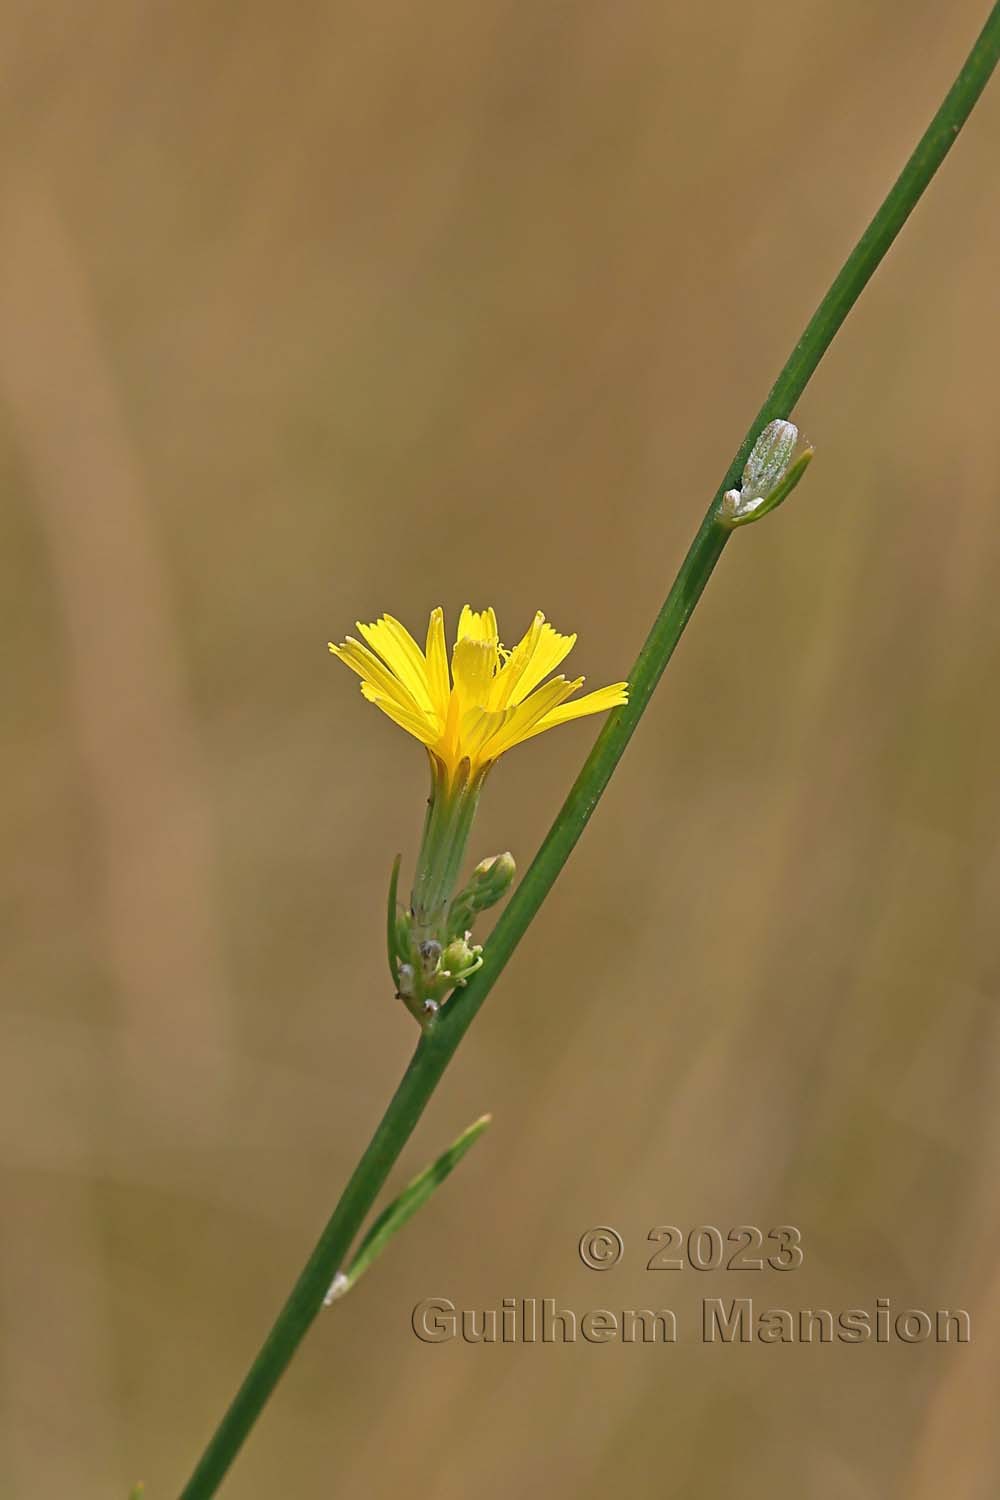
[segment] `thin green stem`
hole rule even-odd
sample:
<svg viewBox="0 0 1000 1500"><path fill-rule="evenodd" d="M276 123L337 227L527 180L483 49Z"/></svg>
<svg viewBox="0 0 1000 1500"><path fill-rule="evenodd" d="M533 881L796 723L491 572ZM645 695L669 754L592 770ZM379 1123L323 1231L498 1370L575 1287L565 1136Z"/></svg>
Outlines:
<svg viewBox="0 0 1000 1500"><path fill-rule="evenodd" d="M722 481L632 671L629 703L610 715L541 848L491 936L482 970L444 1007L438 1027L422 1036L401 1082L304 1269L181 1496L181 1500L210 1500L323 1302L323 1298L350 1245L427 1104L459 1042L542 903L586 825L634 731L730 535L714 519L720 498L735 483L755 438L767 421L788 416L843 322L943 160L993 72L1000 54L1000 4L998 0L956 81L904 169L819 306L777 378Z"/></svg>
<svg viewBox="0 0 1000 1500"><path fill-rule="evenodd" d="M243 1441L321 1307L337 1271L342 1267L352 1240L419 1119L454 1050L441 1045L433 1031L423 1035L369 1145L350 1178L338 1204L233 1401L182 1494L182 1500L204 1500L214 1495Z"/></svg>

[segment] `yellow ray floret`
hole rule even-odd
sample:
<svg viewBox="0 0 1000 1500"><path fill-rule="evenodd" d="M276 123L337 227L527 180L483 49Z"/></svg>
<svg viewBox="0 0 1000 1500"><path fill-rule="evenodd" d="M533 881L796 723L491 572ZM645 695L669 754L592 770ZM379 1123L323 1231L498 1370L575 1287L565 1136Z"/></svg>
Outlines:
<svg viewBox="0 0 1000 1500"><path fill-rule="evenodd" d="M362 641L349 637L340 645L330 643L330 650L360 676L363 695L428 748L430 754L452 774L464 758L470 761L470 775L475 776L517 743L571 719L608 710L627 701L627 684L622 681L572 700L585 679L550 675L571 651L577 636L558 634L539 611L521 641L509 652L500 643L494 609L478 612L465 605L461 613L449 671L443 612L439 607L431 613L424 650L397 619L387 614L372 624L357 624Z"/></svg>

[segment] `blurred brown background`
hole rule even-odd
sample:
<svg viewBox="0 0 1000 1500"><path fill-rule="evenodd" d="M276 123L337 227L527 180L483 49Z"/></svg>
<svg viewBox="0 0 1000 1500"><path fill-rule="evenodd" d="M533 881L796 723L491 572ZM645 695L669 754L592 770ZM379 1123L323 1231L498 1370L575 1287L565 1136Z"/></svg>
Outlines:
<svg viewBox="0 0 1000 1500"><path fill-rule="evenodd" d="M625 673L731 453L789 346L943 94L985 15L985 0L689 5L618 4L82 5L4 6L0 234L0 547L8 716L0 810L6 838L0 1076L0 1493L102 1500L144 1477L152 1500L174 1495L255 1350L406 1062L415 1028L388 992L382 937L388 865L399 848L412 869L427 779L421 751L365 702L325 644L387 608L421 630L431 605L495 604L508 641L538 608L581 637L573 660L595 686ZM996 364L1000 88L994 85L798 409L820 457L782 515L736 537L590 830L461 1052L391 1181L397 1187L485 1108L496 1123L455 1177L351 1297L322 1317L229 1479L226 1493L252 1500L288 1495L603 1496L991 1497L1000 1482L994 1403L1000 1331L996 1173L1000 489ZM413 1303L436 1294L472 1309L542 1295L576 1309L672 1305L687 1328L702 1296L753 1296L759 1305L968 1307L973 1344L749 1348L420 1345L409 1327ZM515 750L490 782L472 854L511 847L525 866L594 736L590 721ZM794 1276L645 1272L650 1226L799 1224L807 1262ZM620 1229L626 1259L603 1277L580 1265L575 1243L592 1223Z"/></svg>

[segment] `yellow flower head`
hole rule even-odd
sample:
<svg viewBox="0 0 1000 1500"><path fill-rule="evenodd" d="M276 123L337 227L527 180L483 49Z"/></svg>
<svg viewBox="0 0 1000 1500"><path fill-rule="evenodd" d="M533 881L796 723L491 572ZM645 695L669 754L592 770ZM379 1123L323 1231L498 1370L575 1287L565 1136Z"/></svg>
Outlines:
<svg viewBox="0 0 1000 1500"><path fill-rule="evenodd" d="M509 652L500 644L494 609L476 612L466 605L462 610L449 673L442 608L432 610L424 651L400 622L387 614L371 625L357 623L366 645L350 637L329 649L360 676L363 695L426 746L431 757L451 780L464 760L469 760L469 780L475 780L503 753L524 740L571 719L604 711L627 701L627 683L620 682L567 702L585 679L569 680L562 675L548 676L571 651L577 636L558 634L539 611L519 644Z"/></svg>

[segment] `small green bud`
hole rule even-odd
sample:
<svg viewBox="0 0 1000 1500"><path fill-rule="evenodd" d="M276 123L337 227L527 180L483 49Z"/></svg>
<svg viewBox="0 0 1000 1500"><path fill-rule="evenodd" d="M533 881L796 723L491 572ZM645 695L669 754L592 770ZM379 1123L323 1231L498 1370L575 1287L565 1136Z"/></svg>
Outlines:
<svg viewBox="0 0 1000 1500"><path fill-rule="evenodd" d="M448 923L448 938L457 936L471 928L477 915L495 904L506 894L514 879L516 868L513 856L508 852L484 859L475 867L471 880L456 896L451 905Z"/></svg>
<svg viewBox="0 0 1000 1500"><path fill-rule="evenodd" d="M461 972L470 966L481 951L480 945L471 945L467 936L453 939L443 951L441 957L441 971L454 975Z"/></svg>
<svg viewBox="0 0 1000 1500"><path fill-rule="evenodd" d="M443 951L441 957L441 964L442 970L451 973L461 970L471 960L471 948L465 937L453 939Z"/></svg>
<svg viewBox="0 0 1000 1500"><path fill-rule="evenodd" d="M448 978L452 983L464 984L468 976L482 965L482 946L477 944L470 944L467 934L450 942L441 954L440 976Z"/></svg>
<svg viewBox="0 0 1000 1500"><path fill-rule="evenodd" d="M483 910L494 904L504 896L514 880L516 868L512 853L508 852L485 859L476 866L471 884L477 910Z"/></svg>

